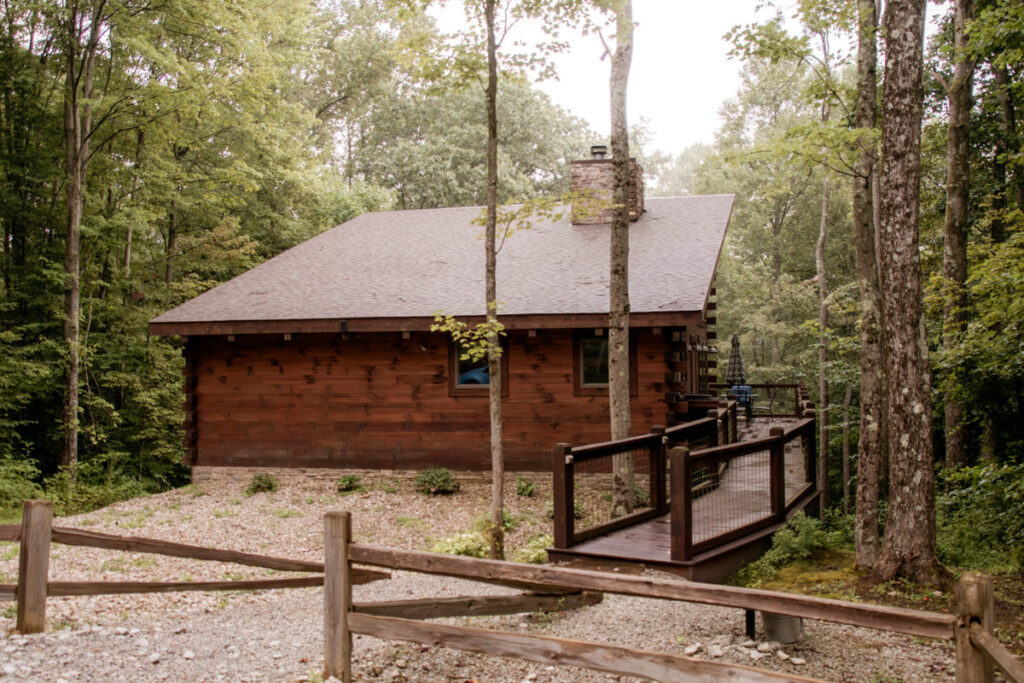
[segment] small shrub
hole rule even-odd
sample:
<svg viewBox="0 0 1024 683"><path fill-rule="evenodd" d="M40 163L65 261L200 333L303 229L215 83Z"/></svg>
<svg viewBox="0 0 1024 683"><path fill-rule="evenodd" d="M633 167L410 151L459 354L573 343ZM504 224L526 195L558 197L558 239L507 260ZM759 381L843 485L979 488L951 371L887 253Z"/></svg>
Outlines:
<svg viewBox="0 0 1024 683"><path fill-rule="evenodd" d="M39 471L31 460L17 460L9 456L0 456L0 508L9 509L17 509L27 500L41 498L43 491L36 482L39 476Z"/></svg>
<svg viewBox="0 0 1024 683"><path fill-rule="evenodd" d="M940 470L938 474L936 502L937 550L940 561L947 564L983 571L1019 571L1024 569L1024 464L985 464L953 470Z"/></svg>
<svg viewBox="0 0 1024 683"><path fill-rule="evenodd" d="M524 547L516 551L514 558L516 561L534 564L544 564L547 560L547 548L553 545L553 537L548 534L543 533L530 536Z"/></svg>
<svg viewBox="0 0 1024 683"><path fill-rule="evenodd" d="M340 476L336 483L336 489L338 493L344 494L356 492L363 492L367 489L361 482L361 477L353 474Z"/></svg>
<svg viewBox="0 0 1024 683"><path fill-rule="evenodd" d="M437 541L432 547L432 552L482 558L487 557L489 553L487 540L481 532L463 532Z"/></svg>
<svg viewBox="0 0 1024 683"><path fill-rule="evenodd" d="M781 567L796 561L807 559L829 547L829 535L821 529L821 523L815 518L806 516L801 510L788 523L774 534L771 548L759 559L741 568L733 578L735 583L748 586L756 586L773 577Z"/></svg>
<svg viewBox="0 0 1024 683"><path fill-rule="evenodd" d="M253 476L245 491L246 496L252 496L260 493L277 491L278 485L278 481L268 474L261 473Z"/></svg>
<svg viewBox="0 0 1024 683"><path fill-rule="evenodd" d="M525 497L534 497L537 489L537 484L533 481L521 476L516 480L516 492L518 496Z"/></svg>
<svg viewBox="0 0 1024 683"><path fill-rule="evenodd" d="M461 488L451 471L443 467L427 469L417 476L415 483L415 490L426 495L450 495L455 493Z"/></svg>
<svg viewBox="0 0 1024 683"><path fill-rule="evenodd" d="M478 516L474 521L474 529L486 535L490 530L492 526L491 517L491 512L487 511ZM519 524L520 518L514 514L508 512L507 510L503 510L503 531L509 533L515 530Z"/></svg>
<svg viewBox="0 0 1024 683"><path fill-rule="evenodd" d="M579 520L583 518L584 514L584 507L582 501L578 498L574 498L574 519ZM549 519L554 519L554 509L552 501L546 504L546 514Z"/></svg>
<svg viewBox="0 0 1024 683"><path fill-rule="evenodd" d="M634 487L634 507L639 508L649 507L651 502L650 497L650 493L648 489L637 486L638 487Z"/></svg>

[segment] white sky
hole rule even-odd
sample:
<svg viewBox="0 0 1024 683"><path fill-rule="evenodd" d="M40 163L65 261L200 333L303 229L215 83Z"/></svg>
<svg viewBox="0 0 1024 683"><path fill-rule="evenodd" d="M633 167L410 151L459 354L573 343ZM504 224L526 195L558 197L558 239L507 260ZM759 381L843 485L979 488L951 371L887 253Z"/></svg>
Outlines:
<svg viewBox="0 0 1024 683"><path fill-rule="evenodd" d="M656 149L676 154L695 142L712 142L718 124L718 111L723 101L736 93L739 83L739 63L726 57L730 45L721 38L733 25L749 23L754 20L757 0L633 0L635 32L626 114L631 125L643 117L648 119L652 140L649 151ZM563 37L573 43L570 51L554 57L560 80L540 83L539 88L549 94L555 102L588 121L596 132L605 136L609 135L609 60L600 60L603 48L597 36L582 36L565 30ZM442 30L455 31L465 21L460 3L451 3L437 14ZM541 36L541 32L517 25L511 38L526 40Z"/></svg>
<svg viewBox="0 0 1024 683"><path fill-rule="evenodd" d="M631 125L642 117L647 119L652 137L647 153L657 149L675 155L694 143L712 143L719 124L718 112L723 102L735 94L739 86L739 61L726 57L731 45L721 38L733 26L768 19L772 10L755 13L760 0L633 0L635 31L627 104L627 117ZM571 51L554 57L560 80L540 83L539 88L549 94L556 103L588 121L597 133L606 136L610 133L608 80L609 60L600 61L603 48L597 36L583 37L566 31L564 37L572 43ZM461 3L452 2L437 14L442 30L455 31L465 21ZM529 41L543 36L539 30L518 26L511 38ZM943 11L929 2L926 30L930 35L934 30L934 17ZM787 17L792 17L797 0L778 0ZM835 44L833 50L853 47ZM790 25L791 32L799 30L795 22Z"/></svg>

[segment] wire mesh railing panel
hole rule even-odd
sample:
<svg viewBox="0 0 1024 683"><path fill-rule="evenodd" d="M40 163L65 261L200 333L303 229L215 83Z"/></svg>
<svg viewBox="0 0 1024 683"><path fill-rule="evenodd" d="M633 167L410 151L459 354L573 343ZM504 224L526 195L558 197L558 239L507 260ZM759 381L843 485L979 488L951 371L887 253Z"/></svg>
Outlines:
<svg viewBox="0 0 1024 683"><path fill-rule="evenodd" d="M650 494L652 470L651 449L643 448L612 455L608 455L576 461L573 470L574 488L573 495L575 530L577 534L610 522L630 512L638 512L652 509L652 503ZM625 509L615 495L618 488L623 492L632 491L632 510ZM625 469L621 486L616 483L616 471L622 473Z"/></svg>
<svg viewBox="0 0 1024 683"><path fill-rule="evenodd" d="M794 500L811 480L809 476L809 468L817 465L808 461L810 456L807 438L814 439L814 434L805 430L802 434L795 435L786 443L784 453L785 491L785 498L787 505Z"/></svg>
<svg viewBox="0 0 1024 683"><path fill-rule="evenodd" d="M693 543L697 544L746 526L771 515L770 480L770 450L765 450L719 462L696 462L692 464L691 482L693 493L692 513Z"/></svg>

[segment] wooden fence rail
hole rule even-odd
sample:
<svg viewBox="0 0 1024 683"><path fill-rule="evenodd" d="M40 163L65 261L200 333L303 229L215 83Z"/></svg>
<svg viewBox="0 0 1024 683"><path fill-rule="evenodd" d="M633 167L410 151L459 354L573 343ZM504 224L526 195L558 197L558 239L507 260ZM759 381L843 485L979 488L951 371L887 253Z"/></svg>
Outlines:
<svg viewBox="0 0 1024 683"><path fill-rule="evenodd" d="M83 581L65 582L49 580L49 559L51 543L172 556L199 560L227 562L249 566L286 571L324 573L324 563L275 557L204 547L154 539L118 536L76 529L52 527L52 504L48 501L26 501L21 524L0 526L0 540L20 542L18 583L14 585L0 585L0 600L14 600L17 604L16 628L23 633L38 633L45 629L46 601L48 597L203 591L263 590L320 586L325 582L322 576L230 581L151 582L143 581ZM357 568L351 571L350 582L360 584L387 578L388 573Z"/></svg>
<svg viewBox="0 0 1024 683"><path fill-rule="evenodd" d="M333 572L339 584L325 594L325 675L351 681L351 633L356 633L546 663L578 666L612 673L661 680L699 680L806 681L810 679L752 668L612 645L452 625L420 622L431 615L400 608L374 614L373 605L358 608L350 606L348 579L351 563L526 587L536 591L591 591L725 606L841 623L910 635L957 642L957 680L961 682L990 681L993 661L1014 683L1024 683L1020 662L991 636L991 599L963 599L959 616L752 589L548 566L538 566L406 550L352 542L347 534L331 530L351 528L351 513L338 511L325 516L325 543L327 558L337 558L336 563L328 563L328 583ZM967 574L958 583L958 594L985 596L986 576Z"/></svg>
<svg viewBox="0 0 1024 683"><path fill-rule="evenodd" d="M48 581L49 546L58 538L72 539L79 545L148 552L200 559L240 557L253 566L293 561L148 539L124 538L52 527L52 508L48 501L28 501L17 534L4 527L4 539L20 541L18 585L0 587L0 600L17 600L17 629L26 634L44 630L46 596L190 590L230 590L324 585L325 674L351 681L352 632L547 663L579 666L612 673L661 680L696 678L702 680L805 681L809 679L746 667L612 645L424 622L423 619L571 608L598 602L605 593L692 602L822 620L956 642L956 680L961 683L991 681L996 667L1013 683L1024 683L1024 665L991 635L993 610L991 578L968 572L957 582L957 616L736 587L452 556L351 543L351 513L338 511L325 514L325 562L313 563L323 568L323 576L239 582L52 582ZM353 602L352 585L388 577L389 573L361 568L355 564L443 575L525 589L531 592L512 596L468 596L369 603Z"/></svg>

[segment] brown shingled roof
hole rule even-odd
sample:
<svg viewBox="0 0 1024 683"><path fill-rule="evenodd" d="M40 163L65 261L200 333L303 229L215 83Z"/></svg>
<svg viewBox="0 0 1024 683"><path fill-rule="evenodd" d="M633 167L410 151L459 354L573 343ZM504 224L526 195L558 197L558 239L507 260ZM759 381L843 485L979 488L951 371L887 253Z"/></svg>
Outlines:
<svg viewBox="0 0 1024 683"><path fill-rule="evenodd" d="M421 318L440 310L461 317L484 315L484 252L481 227L470 223L481 214L480 206L455 208L366 213L319 235L152 320L154 332L176 334L197 323L339 320L375 318ZM630 300L633 313L701 312L705 304L733 204L733 195L648 199L641 219L630 226ZM608 225L574 225L566 218L556 223L541 222L510 237L498 255L498 296L501 316L596 314L608 312Z"/></svg>

